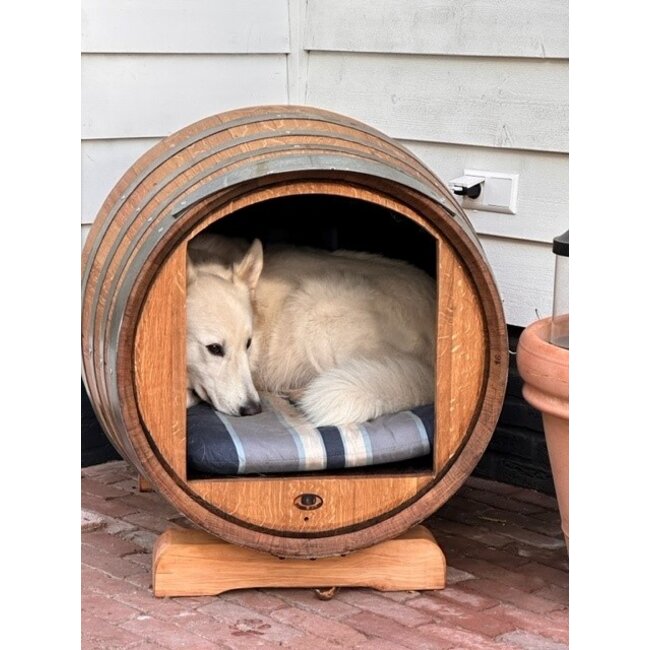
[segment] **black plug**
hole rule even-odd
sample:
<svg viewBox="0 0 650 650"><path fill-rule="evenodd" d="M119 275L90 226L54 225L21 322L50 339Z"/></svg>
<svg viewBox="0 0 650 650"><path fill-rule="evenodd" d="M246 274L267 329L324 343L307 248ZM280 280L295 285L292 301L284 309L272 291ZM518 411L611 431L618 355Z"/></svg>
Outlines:
<svg viewBox="0 0 650 650"><path fill-rule="evenodd" d="M485 180L483 177L473 176L464 176L450 181L449 186L454 194L458 196L466 196L471 199L476 199L481 194L482 186Z"/></svg>

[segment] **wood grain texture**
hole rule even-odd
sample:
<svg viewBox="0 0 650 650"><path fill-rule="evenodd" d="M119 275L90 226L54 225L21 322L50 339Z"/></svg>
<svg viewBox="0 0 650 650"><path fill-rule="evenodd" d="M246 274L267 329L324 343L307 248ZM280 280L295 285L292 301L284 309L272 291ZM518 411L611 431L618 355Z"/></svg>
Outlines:
<svg viewBox="0 0 650 650"><path fill-rule="evenodd" d="M400 0L357 0L352 3L342 0L310 0L307 5L305 39L305 48L309 50L334 50L338 51L461 55L507 57L567 58L569 53L568 40L569 0L502 0L498 2L443 0L410 0L407 4Z"/></svg>
<svg viewBox="0 0 650 650"><path fill-rule="evenodd" d="M81 75L82 138L161 137L173 132L192 122L218 111L224 111L234 107L287 101L286 59L285 55L118 55L88 54L82 56Z"/></svg>
<svg viewBox="0 0 650 650"><path fill-rule="evenodd" d="M160 269L147 296L136 330L134 357L135 383L139 408L145 425L155 444L163 456L179 477L184 478L186 474L186 349L185 323L186 249L180 245Z"/></svg>
<svg viewBox="0 0 650 650"><path fill-rule="evenodd" d="M440 471L456 453L471 431L470 426L480 403L484 379L486 346L485 339L485 325L479 300L461 262L445 242L440 242L438 249L439 258L438 297L439 304L438 315L437 396L436 429L439 433L436 438L435 463L436 471Z"/></svg>
<svg viewBox="0 0 650 650"><path fill-rule="evenodd" d="M245 3L227 2L215 2L211 0L135 0L83 0L81 6L81 52L184 53L285 53L289 49L288 8L285 0L249 0Z"/></svg>
<svg viewBox="0 0 650 650"><path fill-rule="evenodd" d="M422 526L418 526L395 539L384 541L370 548L357 551L345 556L311 561L307 559L281 559L265 553L233 545L200 531L169 529L159 537L153 550L152 585L154 595L159 597L215 595L231 589L285 587L303 588L342 587L367 587L382 591L426 590L444 588L446 579L446 560L440 548L429 531Z"/></svg>
<svg viewBox="0 0 650 650"><path fill-rule="evenodd" d="M385 131L394 138L509 148L564 152L568 151L568 64L563 61L472 59L461 57L414 57L406 66L401 55L358 54L313 52L310 57L307 99L308 103L351 115Z"/></svg>
<svg viewBox="0 0 650 650"><path fill-rule="evenodd" d="M365 524L377 517L400 508L404 503L413 499L432 479L432 472L425 472L418 475L357 476L351 475L329 476L325 473L307 478L286 477L282 478L258 478L214 479L190 482L193 491L228 515L240 520L243 526L250 525L280 534L291 533L305 534L327 533ZM298 496L305 493L316 494L323 499L323 505L315 510L307 511L299 509L294 502Z"/></svg>

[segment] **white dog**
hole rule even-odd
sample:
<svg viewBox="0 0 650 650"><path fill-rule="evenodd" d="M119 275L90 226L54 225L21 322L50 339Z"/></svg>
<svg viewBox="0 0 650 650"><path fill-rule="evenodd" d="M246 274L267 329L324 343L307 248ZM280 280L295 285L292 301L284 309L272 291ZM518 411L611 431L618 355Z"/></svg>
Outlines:
<svg viewBox="0 0 650 650"><path fill-rule="evenodd" d="M188 407L200 398L219 411L231 415L250 415L260 412L259 390L288 395L293 400L315 426L361 422L433 401L436 309L436 282L424 272L404 262L364 253L271 246L264 253L259 239L251 243L203 233L189 245L187 300L187 351Z"/></svg>

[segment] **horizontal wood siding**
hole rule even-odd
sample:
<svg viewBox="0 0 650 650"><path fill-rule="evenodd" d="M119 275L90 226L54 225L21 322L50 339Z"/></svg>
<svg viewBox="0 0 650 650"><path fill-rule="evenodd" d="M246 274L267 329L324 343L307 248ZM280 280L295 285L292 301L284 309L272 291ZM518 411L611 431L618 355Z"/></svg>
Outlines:
<svg viewBox="0 0 650 650"><path fill-rule="evenodd" d="M240 106L270 103L306 103L353 116L400 140L445 181L462 174L464 168L519 174L518 206L516 215L471 211L467 214L478 232L494 270L510 324L523 326L550 312L554 258L549 242L568 227L568 0L412 0L408 3L395 0L253 0L246 2L199 0L114 0L82 0L82 223L91 223L109 190L136 158L160 138L202 117Z"/></svg>
<svg viewBox="0 0 650 650"><path fill-rule="evenodd" d="M308 0L305 4L304 49L308 64L302 68L305 102L355 117L401 141L445 182L462 175L464 168L520 174L516 215L468 210L468 215L481 240L496 277L509 325L525 326L540 316L550 315L552 305L554 258L551 249L552 238L568 229L568 81L569 77L568 0L412 0L408 3L397 0Z"/></svg>
<svg viewBox="0 0 650 650"><path fill-rule="evenodd" d="M464 169L500 171L519 174L517 215L484 211L467 210L467 214L475 230L480 234L506 237L547 243L567 228L569 202L569 157L565 154L507 150L507 149L406 141L401 141L431 169L443 179L449 180L463 175Z"/></svg>
<svg viewBox="0 0 650 650"><path fill-rule="evenodd" d="M245 2L200 0L81 0L81 104L82 116L81 167L82 181L81 224L92 223L100 207L113 186L137 158L162 138L192 122L219 112L247 105L288 102L287 57L290 49L289 0L249 0Z"/></svg>
<svg viewBox="0 0 650 650"><path fill-rule="evenodd" d="M486 236L482 236L481 242L491 266L503 301L506 320L509 324L526 325L538 319L552 314L552 299L555 257L550 244L543 244Z"/></svg>
<svg viewBox="0 0 650 650"><path fill-rule="evenodd" d="M308 5L305 45L307 50L362 52L463 55L556 58L568 58L568 2L564 0L416 0L354 0L309 0Z"/></svg>
<svg viewBox="0 0 650 650"><path fill-rule="evenodd" d="M82 0L82 51L100 53L275 53L289 52L287 0L264 0L240 2L229 2L210 0Z"/></svg>
<svg viewBox="0 0 650 650"><path fill-rule="evenodd" d="M136 138L132 139L102 140L87 140L82 142L81 147L82 162L81 167L81 209L82 223L88 224L93 222L102 204L116 183L138 158L158 142L160 138Z"/></svg>
<svg viewBox="0 0 650 650"><path fill-rule="evenodd" d="M287 101L286 55L97 55L82 57L82 138L125 138L160 137L173 132L201 118L240 106Z"/></svg>
<svg viewBox="0 0 650 650"><path fill-rule="evenodd" d="M310 104L352 115L385 131L393 137L415 140L467 144L503 148L529 149L547 151L566 151L568 147L568 66L565 61L426 56L415 56L311 52L306 100Z"/></svg>

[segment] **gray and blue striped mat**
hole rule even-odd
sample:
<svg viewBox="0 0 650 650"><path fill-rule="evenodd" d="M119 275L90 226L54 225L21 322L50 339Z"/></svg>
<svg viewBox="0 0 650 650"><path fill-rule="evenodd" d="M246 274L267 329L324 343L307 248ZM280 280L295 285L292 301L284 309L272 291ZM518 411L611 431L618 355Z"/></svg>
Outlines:
<svg viewBox="0 0 650 650"><path fill-rule="evenodd" d="M204 402L187 410L187 448L189 469L204 474L217 474L222 475L294 472L337 469L373 465L415 458L430 453L433 445L434 408L432 404L383 416L365 423L337 427L329 426L316 428L287 400L275 395L260 394L263 410L259 415L243 417L228 416L218 413Z"/></svg>

